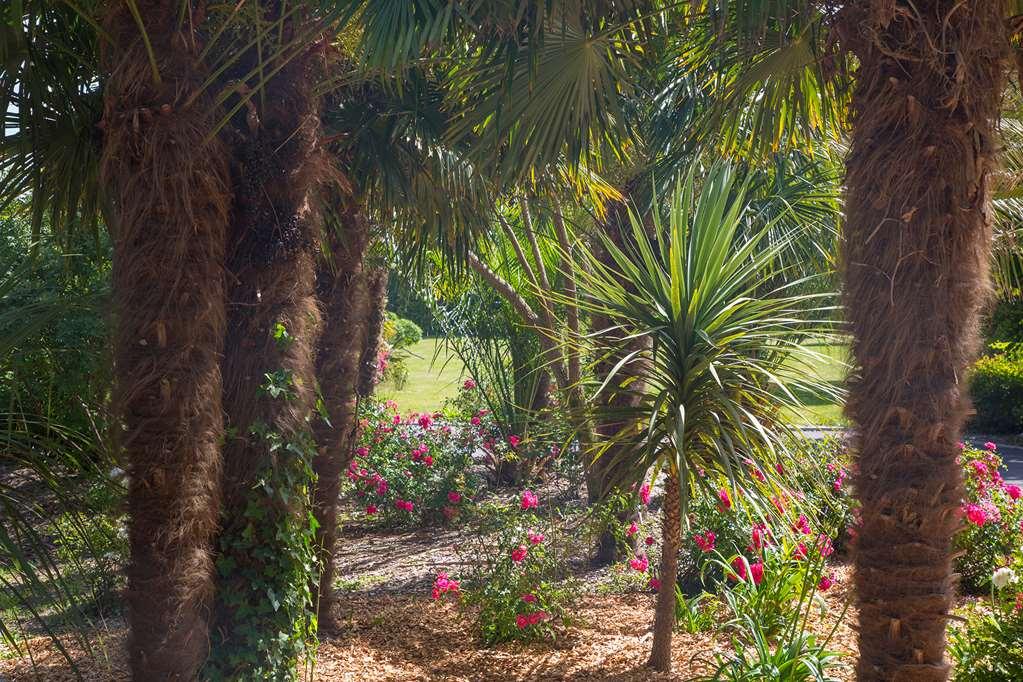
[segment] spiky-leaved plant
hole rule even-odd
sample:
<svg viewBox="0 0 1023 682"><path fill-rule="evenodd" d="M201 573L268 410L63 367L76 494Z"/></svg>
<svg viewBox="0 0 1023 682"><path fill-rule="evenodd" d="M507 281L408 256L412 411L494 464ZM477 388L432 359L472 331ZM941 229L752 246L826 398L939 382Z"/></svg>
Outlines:
<svg viewBox="0 0 1023 682"><path fill-rule="evenodd" d="M636 392L634 407L619 408L617 417L636 420L638 426L615 434L615 448L606 450L622 471L643 472L653 465L666 472L662 553L651 666L660 671L669 671L680 531L691 495L711 492L707 483L715 475L726 477L752 509L763 509L756 485L747 485L748 459L764 471L775 471L763 463L782 450L791 431L780 417L781 409L801 406L796 394L820 394L834 391L811 375L799 376L791 369L805 351L798 345L823 339L830 324L823 320L827 295L798 293L802 279L789 280L776 264L778 254L787 247L787 239L765 239L774 221L761 219L729 165L718 164L700 179L699 193L694 171L677 187L663 213L656 210L648 218L629 211L630 232L620 244L602 236L608 259L585 253L577 267L583 308L610 321L610 331L622 344L641 337L649 342L621 356L598 391ZM710 476L693 475L701 470Z"/></svg>

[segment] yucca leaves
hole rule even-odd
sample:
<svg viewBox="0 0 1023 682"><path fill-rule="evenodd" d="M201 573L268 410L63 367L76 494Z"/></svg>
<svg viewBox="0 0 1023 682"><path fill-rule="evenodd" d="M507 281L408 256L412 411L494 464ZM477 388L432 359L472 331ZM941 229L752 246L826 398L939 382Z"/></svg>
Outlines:
<svg viewBox="0 0 1023 682"><path fill-rule="evenodd" d="M822 339L830 332L828 294L797 293L805 278L788 279L777 261L797 232L777 235L777 219L762 221L751 230L749 220L757 218L744 186L738 183L734 167L718 163L701 179L692 172L675 189L663 217L657 211L647 218L630 211L631 235L621 247L608 237L600 238L607 259L583 253L577 266L583 310L612 319L611 329L595 331L611 354L627 340L641 335L651 340L650 351L636 351L618 359L605 384L616 391L632 391L628 376L644 387L638 409L619 410L615 418L643 424L642 429L628 429L618 438L629 446L615 449L617 458L630 458L635 473L654 465L665 466L682 480L684 491L694 490L707 479L694 473L700 470L724 475L735 484L747 458L760 463L784 450L792 432L779 415L783 408L799 409L801 394L834 394L834 389L813 376L797 376L786 362L799 347L794 339ZM764 282L774 283L765 293Z"/></svg>

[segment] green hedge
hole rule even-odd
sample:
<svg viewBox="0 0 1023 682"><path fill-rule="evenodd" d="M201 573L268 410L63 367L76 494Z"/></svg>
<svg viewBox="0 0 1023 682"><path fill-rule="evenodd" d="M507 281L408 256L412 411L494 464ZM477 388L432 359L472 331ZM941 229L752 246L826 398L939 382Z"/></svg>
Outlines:
<svg viewBox="0 0 1023 682"><path fill-rule="evenodd" d="M1000 353L979 359L974 366L971 381L971 392L976 412L971 424L972 428L982 431L997 433L1016 433L1023 432L1023 354L1015 353Z"/></svg>

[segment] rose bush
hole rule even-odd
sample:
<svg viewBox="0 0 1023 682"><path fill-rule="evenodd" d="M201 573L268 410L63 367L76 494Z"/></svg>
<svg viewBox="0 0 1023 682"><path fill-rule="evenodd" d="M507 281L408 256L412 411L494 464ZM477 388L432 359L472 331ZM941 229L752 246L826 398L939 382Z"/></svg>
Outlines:
<svg viewBox="0 0 1023 682"><path fill-rule="evenodd" d="M566 577L565 556L565 525L552 509L546 508L535 493L525 489L514 503L488 503L474 508L472 532L468 540L457 548L464 567L457 585L462 605L476 615L481 639L487 644L513 640L553 639L570 620L571 607L579 591L578 583Z"/></svg>
<svg viewBox="0 0 1023 682"><path fill-rule="evenodd" d="M965 526L955 539L955 547L960 554L956 561L957 571L961 574L963 589L973 592L985 592L989 589L991 577L999 567L1014 566L1023 571L1023 503L1020 487L1005 482L1001 476L1002 460L994 443L987 443L983 450L963 444L960 459L964 473L965 496L960 510Z"/></svg>
<svg viewBox="0 0 1023 682"><path fill-rule="evenodd" d="M436 422L437 415L412 413L403 417L394 402L367 401L360 411L359 432L356 453L346 473L348 480L347 492L362 508L367 516L378 517L395 524L402 525L453 521L461 516L470 500L480 493L480 481L471 473L472 449L453 426Z"/></svg>

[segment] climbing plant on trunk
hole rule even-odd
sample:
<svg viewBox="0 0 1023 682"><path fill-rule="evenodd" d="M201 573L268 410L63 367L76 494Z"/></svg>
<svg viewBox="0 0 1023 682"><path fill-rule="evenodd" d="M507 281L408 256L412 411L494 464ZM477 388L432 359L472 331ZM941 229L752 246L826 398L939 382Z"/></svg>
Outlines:
<svg viewBox="0 0 1023 682"><path fill-rule="evenodd" d="M180 23L180 2L145 0L134 3L113 3L102 24L111 41L104 49L102 177L110 203L114 244L113 288L117 314L115 340L116 395L123 426L119 439L131 471L128 498L130 557L128 572L129 661L135 679L192 680L206 657L209 640L208 615L215 585L211 550L220 498L220 445L223 435L220 356L224 345L225 323L224 257L231 195L227 149L216 136L209 137L219 111L201 87L207 75L199 64L196 37L188 22ZM145 27L132 12L145 18Z"/></svg>
<svg viewBox="0 0 1023 682"><path fill-rule="evenodd" d="M300 8L282 17L277 3L261 4L262 18L279 26L282 44L294 46L287 62L273 65L276 72L266 83L264 95L231 125L237 141L234 169L238 190L232 216L229 254L228 324L223 363L225 411L229 430L224 446L222 531L219 540L215 641L207 675L212 678L289 679L315 625L310 612L310 577L315 571L311 509L313 442L310 419L315 400L315 350L321 324L315 293L318 212L315 194L330 175L320 138L319 99L314 89L322 66L324 47ZM258 64L258 53L248 59Z"/></svg>
<svg viewBox="0 0 1023 682"><path fill-rule="evenodd" d="M962 522L957 512L963 495L957 445L969 406L964 378L978 347L978 314L988 292L991 210L989 181L996 153L993 125L998 116L1007 48L1002 3L983 0L934 0L910 3L873 1L847 6L841 28L842 41L859 59L853 103L854 123L847 169L847 219L843 249L845 302L852 328L854 365L847 411L855 425L858 471L853 482L864 513L854 552L859 622L859 680L945 680L950 669L944 657L946 623L954 600L950 538Z"/></svg>

